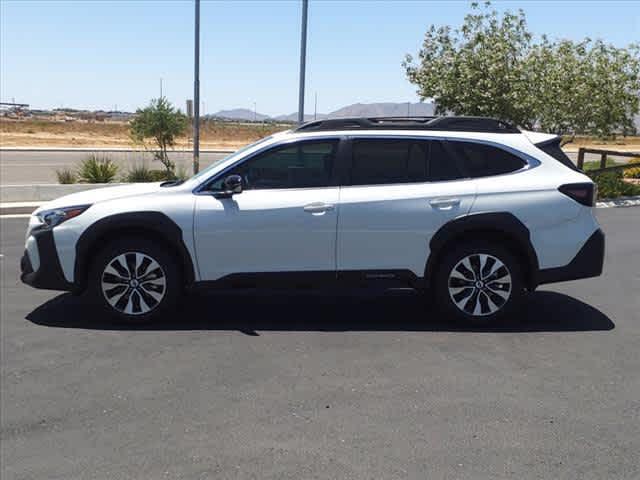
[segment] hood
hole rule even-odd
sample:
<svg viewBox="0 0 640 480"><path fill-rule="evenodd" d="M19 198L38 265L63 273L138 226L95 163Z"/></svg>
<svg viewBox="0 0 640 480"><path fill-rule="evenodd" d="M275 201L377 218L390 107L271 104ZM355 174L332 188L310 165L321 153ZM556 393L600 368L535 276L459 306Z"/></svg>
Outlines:
<svg viewBox="0 0 640 480"><path fill-rule="evenodd" d="M162 182L156 183L140 183L98 188L83 191L63 196L48 202L40 206L34 213L55 208L92 204L107 200L153 193L164 189L160 186Z"/></svg>

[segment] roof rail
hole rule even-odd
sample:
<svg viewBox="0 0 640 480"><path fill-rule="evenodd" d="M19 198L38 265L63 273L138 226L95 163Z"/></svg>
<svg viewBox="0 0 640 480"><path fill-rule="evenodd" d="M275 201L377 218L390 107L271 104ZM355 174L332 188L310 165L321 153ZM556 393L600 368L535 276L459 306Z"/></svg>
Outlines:
<svg viewBox="0 0 640 480"><path fill-rule="evenodd" d="M519 129L507 122L493 118L464 116L451 116L439 117L425 116L423 117L373 117L339 118L319 120L306 123L296 128L294 132L303 132L335 130L381 129L390 130L396 129L401 130L433 130L479 132L492 133L520 133Z"/></svg>

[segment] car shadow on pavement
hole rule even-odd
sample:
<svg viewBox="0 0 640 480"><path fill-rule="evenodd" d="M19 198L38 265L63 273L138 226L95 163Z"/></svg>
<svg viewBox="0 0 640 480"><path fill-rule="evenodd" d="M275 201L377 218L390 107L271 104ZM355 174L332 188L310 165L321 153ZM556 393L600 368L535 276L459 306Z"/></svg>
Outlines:
<svg viewBox="0 0 640 480"><path fill-rule="evenodd" d="M575 298L555 292L540 291L527 296L520 313L496 325L484 327L462 325L451 322L429 307L427 302L417 294L406 292L361 292L351 295L333 292L305 293L219 293L208 295L188 295L178 313L149 324L124 324L96 315L96 309L83 298L67 294L60 295L35 309L25 317L35 324L52 327L103 330L213 330L238 331L258 337L260 331L321 331L325 332L358 331L406 331L427 332L431 331L472 332L550 332L605 331L615 328L614 323L599 310Z"/></svg>

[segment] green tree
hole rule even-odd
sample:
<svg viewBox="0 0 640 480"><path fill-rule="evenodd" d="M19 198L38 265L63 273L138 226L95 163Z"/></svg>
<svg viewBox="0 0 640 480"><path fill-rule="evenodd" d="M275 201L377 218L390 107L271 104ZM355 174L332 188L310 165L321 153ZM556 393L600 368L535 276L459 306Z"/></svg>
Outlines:
<svg viewBox="0 0 640 480"><path fill-rule="evenodd" d="M633 115L639 111L640 73L640 58L638 46L632 45L626 49L613 47L600 41L585 40L581 42L562 41L552 42L545 37L537 44L528 30L524 11L508 12L501 15L490 7L490 1L481 5L471 3L472 12L466 15L462 26L458 29L431 26L427 31L416 62L411 55L407 55L403 63L408 80L417 86L419 95L423 100L429 98L435 100L438 114L476 115L489 116L513 122L526 128L540 127L558 133L589 133L607 137L620 129L625 133L633 131Z"/></svg>
<svg viewBox="0 0 640 480"><path fill-rule="evenodd" d="M130 134L135 141L143 143L147 139L153 139L159 149L154 152L154 158L162 163L166 169L167 177L170 178L175 174L175 164L168 158L168 149L174 146L176 137L185 133L188 124L186 116L172 106L172 104L164 97L152 100L149 106L143 109L138 109L135 117L130 124Z"/></svg>

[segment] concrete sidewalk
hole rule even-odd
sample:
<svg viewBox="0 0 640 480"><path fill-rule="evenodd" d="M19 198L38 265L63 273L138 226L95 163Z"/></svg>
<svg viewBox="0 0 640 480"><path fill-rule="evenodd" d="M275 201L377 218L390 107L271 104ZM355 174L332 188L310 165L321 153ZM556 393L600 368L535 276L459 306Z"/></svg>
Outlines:
<svg viewBox="0 0 640 480"><path fill-rule="evenodd" d="M2 201L0 201L0 216L13 215L24 215L31 214L34 210L47 201L52 200L61 196L79 191L87 190L95 188L101 188L119 185L117 184L75 184L73 185L43 185L21 186L25 192L32 191L38 192L40 198L38 200L30 199L6 201L4 190L9 187L2 187ZM628 197L621 197L614 199L603 199L597 202L596 208L610 208L623 207L640 206L640 196L632 196ZM75 187L70 189L65 194L63 189L59 187ZM47 188L49 187L57 187L59 188Z"/></svg>

